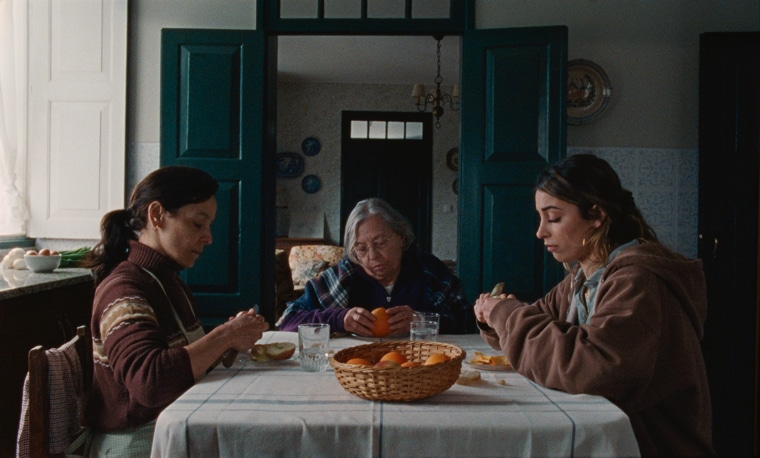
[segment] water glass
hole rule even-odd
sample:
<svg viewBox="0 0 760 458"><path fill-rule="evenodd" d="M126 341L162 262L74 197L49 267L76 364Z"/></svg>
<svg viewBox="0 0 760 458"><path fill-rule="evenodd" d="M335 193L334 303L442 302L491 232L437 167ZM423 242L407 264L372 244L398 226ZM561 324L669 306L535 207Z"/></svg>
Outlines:
<svg viewBox="0 0 760 458"><path fill-rule="evenodd" d="M414 341L418 340L433 341L437 341L439 332L440 318L439 313L414 312L410 326L410 340Z"/></svg>
<svg viewBox="0 0 760 458"><path fill-rule="evenodd" d="M304 371L315 372L326 371L328 366L329 358L332 352L329 348L330 324L316 323L310 324L302 324L298 326L298 332L299 342L298 346L299 352L300 366Z"/></svg>

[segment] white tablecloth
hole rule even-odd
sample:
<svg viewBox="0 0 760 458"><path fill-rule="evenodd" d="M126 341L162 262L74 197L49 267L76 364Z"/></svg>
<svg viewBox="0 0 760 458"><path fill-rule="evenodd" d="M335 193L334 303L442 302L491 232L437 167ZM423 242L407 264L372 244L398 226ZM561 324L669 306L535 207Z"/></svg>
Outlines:
<svg viewBox="0 0 760 458"><path fill-rule="evenodd" d="M472 386L455 385L449 390L427 399L408 403L371 402L354 396L340 386L331 368L327 372L311 373L301 371L295 359L281 363L239 363L229 369L217 368L168 407L157 419L152 457L338 456L639 456L639 450L628 419L623 412L604 398L586 395L572 395L544 388L512 371L481 371L482 381ZM473 349L496 355L477 335L457 336L443 335L438 340L460 346L471 358ZM297 333L266 332L261 343L284 341L297 342ZM368 343L358 339L346 337L330 340L333 349Z"/></svg>

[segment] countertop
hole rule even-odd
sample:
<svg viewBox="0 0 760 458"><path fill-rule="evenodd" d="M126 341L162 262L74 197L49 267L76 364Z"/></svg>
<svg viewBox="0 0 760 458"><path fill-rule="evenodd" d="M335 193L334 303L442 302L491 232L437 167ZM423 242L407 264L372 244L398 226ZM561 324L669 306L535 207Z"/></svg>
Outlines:
<svg viewBox="0 0 760 458"><path fill-rule="evenodd" d="M7 269L0 266L0 301L24 295L52 289L64 286L93 281L90 270L85 268L59 268L50 273L36 273L29 270L23 270Z"/></svg>

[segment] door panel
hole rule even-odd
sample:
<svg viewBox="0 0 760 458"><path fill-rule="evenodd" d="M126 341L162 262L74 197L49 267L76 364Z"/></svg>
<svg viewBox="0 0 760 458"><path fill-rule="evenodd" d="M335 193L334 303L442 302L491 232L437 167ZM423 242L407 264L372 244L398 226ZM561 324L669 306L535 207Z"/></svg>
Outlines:
<svg viewBox="0 0 760 458"><path fill-rule="evenodd" d="M465 32L463 44L462 101L462 140L460 148L459 247L459 273L470 299L503 280L509 292L515 292L522 300L529 301L541 296L562 277L561 267L545 251L534 235L538 223L532 194L537 176L546 166L564 157L566 141L565 120L565 73L567 57L567 30L565 27L477 30Z"/></svg>
<svg viewBox="0 0 760 458"><path fill-rule="evenodd" d="M358 201L371 197L379 197L387 201L409 220L420 247L425 251L431 251L432 154L432 115L428 113L347 112L343 114L342 128L344 133L341 157L341 237L344 231L346 219ZM355 139L347 138L350 131L350 120L365 119L424 123L422 140L396 139L391 140Z"/></svg>
<svg viewBox="0 0 760 458"><path fill-rule="evenodd" d="M760 451L760 396L758 375L760 371L760 312L758 308L758 196L760 157L760 62L757 58L760 48L760 33L707 33L700 36L699 203L699 258L703 261L707 284L708 311L702 345L710 386L713 416L713 444L720 456L756 456Z"/></svg>
<svg viewBox="0 0 760 458"><path fill-rule="evenodd" d="M212 174L219 182L217 219L212 227L214 243L207 247L193 268L185 270L182 275L194 292L203 324L208 327L222 323L240 310L259 304L264 314L271 320L274 314L273 306L274 260L273 224L266 225L266 221L274 221L274 197L273 156L264 154L265 137L264 118L267 64L263 32L254 31L165 29L162 35L162 98L161 165L183 165L199 167Z"/></svg>

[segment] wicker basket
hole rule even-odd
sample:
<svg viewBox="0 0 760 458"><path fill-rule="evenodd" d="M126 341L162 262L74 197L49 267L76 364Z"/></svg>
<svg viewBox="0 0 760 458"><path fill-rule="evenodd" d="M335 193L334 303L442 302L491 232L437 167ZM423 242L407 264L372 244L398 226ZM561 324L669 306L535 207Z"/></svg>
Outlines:
<svg viewBox="0 0 760 458"><path fill-rule="evenodd" d="M447 390L455 383L460 373L462 361L465 357L465 351L454 345L443 343L423 341L391 341L355 346L340 350L329 359L340 384L349 392L361 398L374 401L400 401L407 402L426 398ZM405 367L372 367L345 363L352 358L360 357L377 362L386 352L399 351L410 361L424 361L431 353L445 353L450 359L446 362L429 366Z"/></svg>

